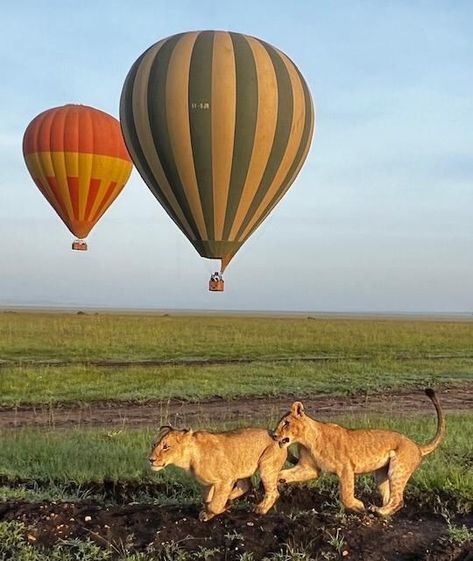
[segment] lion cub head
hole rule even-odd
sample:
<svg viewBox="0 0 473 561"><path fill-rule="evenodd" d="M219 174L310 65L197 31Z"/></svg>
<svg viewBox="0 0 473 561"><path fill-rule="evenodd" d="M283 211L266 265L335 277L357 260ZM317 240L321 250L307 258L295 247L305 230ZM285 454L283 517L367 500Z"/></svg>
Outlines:
<svg viewBox="0 0 473 561"><path fill-rule="evenodd" d="M292 443L297 441L301 437L305 430L304 422L305 418L304 408L302 402L294 402L291 407L291 411L282 417L277 426L273 434L273 439L276 440L281 448L289 446Z"/></svg>
<svg viewBox="0 0 473 561"><path fill-rule="evenodd" d="M179 467L185 459L187 449L188 440L191 433L189 429L178 430L168 426L162 426L159 430L158 436L156 441L153 445L149 459L152 471L159 471L172 464Z"/></svg>

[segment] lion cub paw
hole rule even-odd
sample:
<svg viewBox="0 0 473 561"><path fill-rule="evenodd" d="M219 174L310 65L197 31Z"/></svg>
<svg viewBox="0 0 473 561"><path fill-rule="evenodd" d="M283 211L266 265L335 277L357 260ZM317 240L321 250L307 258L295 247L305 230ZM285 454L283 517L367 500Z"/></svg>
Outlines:
<svg viewBox="0 0 473 561"><path fill-rule="evenodd" d="M279 492L274 491L270 493L267 493L265 497L257 504L254 510L256 514L263 515L267 513L274 505L280 495Z"/></svg>
<svg viewBox="0 0 473 561"><path fill-rule="evenodd" d="M370 505L368 508L368 512L375 515L379 516L383 516L382 515L379 511L380 507L374 506L375 505Z"/></svg>
<svg viewBox="0 0 473 561"><path fill-rule="evenodd" d="M370 510L375 513L379 516L386 518L391 516L398 510L402 507L402 504L394 508L385 506L381 507L371 506Z"/></svg>
<svg viewBox="0 0 473 561"><path fill-rule="evenodd" d="M202 510L199 514L199 520L202 522L206 522L212 519L215 515L213 513Z"/></svg>
<svg viewBox="0 0 473 561"><path fill-rule="evenodd" d="M263 515L267 513L269 509L267 506L261 503L255 506L257 507L254 508L254 512L259 515Z"/></svg>
<svg viewBox="0 0 473 561"><path fill-rule="evenodd" d="M362 513L366 511L365 506L363 502L356 499L352 502L352 503L344 505L346 509L360 513Z"/></svg>

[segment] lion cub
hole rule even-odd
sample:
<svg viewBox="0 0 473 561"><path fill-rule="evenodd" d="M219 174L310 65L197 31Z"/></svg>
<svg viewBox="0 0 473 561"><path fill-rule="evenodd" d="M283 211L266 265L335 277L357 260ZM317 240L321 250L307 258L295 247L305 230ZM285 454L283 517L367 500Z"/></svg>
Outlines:
<svg viewBox="0 0 473 561"><path fill-rule="evenodd" d="M288 450L280 447L267 430L256 428L248 428L218 433L212 433L203 431L179 430L166 426L160 428L158 438L152 449L149 459L152 470L158 471L169 465L174 465L191 473L201 485L204 507L199 516L201 521L207 521L226 510L227 502L240 496L250 489L250 478L258 468L265 491L264 499L256 506L256 513L264 514L271 508L279 496L277 486L279 473L285 462Z"/></svg>
<svg viewBox="0 0 473 561"><path fill-rule="evenodd" d="M432 452L442 441L445 431L445 420L438 400L433 390L428 389L424 392L432 400L437 412L437 432L432 441L425 445L419 445L400 433L395 431L366 429L350 430L335 424L319 422L306 415L301 401L293 403L291 411L280 420L273 436L282 448L298 442L302 452L299 463L293 468L284 470L280 473L280 482L294 482L317 478L322 470L336 474L340 480L341 501L346 508L357 511L364 511L364 504L354 497L354 479L356 474L374 472L375 480L382 499L382 507L373 507L373 510L383 516L391 515L403 506L403 494L406 483L421 462L422 457Z"/></svg>

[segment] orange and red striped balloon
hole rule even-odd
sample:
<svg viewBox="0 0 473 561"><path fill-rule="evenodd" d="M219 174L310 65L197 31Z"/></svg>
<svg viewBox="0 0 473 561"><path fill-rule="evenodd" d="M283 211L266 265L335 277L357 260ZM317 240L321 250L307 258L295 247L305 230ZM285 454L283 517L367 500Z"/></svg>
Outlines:
<svg viewBox="0 0 473 561"><path fill-rule="evenodd" d="M118 120L104 112L84 105L67 105L45 111L32 120L25 132L23 142L23 151L26 164L30 173L38 188L73 234L79 238L85 238L93 227L122 190L130 175L132 168L132 164L124 142Z"/></svg>

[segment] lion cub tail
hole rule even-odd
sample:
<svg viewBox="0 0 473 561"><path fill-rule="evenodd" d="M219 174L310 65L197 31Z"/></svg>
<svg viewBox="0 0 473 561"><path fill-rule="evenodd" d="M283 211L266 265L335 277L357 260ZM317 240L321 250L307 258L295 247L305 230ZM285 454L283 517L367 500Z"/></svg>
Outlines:
<svg viewBox="0 0 473 561"><path fill-rule="evenodd" d="M437 413L437 432L432 441L427 444L419 446L422 456L424 456L430 453L436 449L443 439L445 434L445 418L438 399L433 389L429 388L425 390L426 395L430 398L434 405Z"/></svg>

